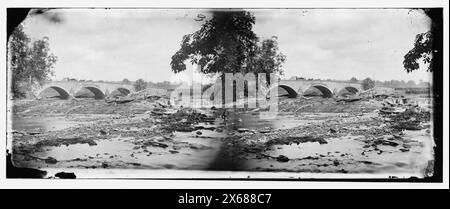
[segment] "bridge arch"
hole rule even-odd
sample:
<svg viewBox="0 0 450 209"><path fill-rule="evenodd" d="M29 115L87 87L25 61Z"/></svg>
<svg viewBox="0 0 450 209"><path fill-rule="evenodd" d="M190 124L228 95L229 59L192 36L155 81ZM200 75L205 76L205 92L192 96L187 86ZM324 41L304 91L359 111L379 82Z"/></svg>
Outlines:
<svg viewBox="0 0 450 209"><path fill-rule="evenodd" d="M297 91L293 88L288 85L280 84L278 85L270 87L266 94L266 98L270 96L270 92L273 90L280 90L277 88L280 88L287 92L287 94L283 95L278 95L281 96L287 96L289 98L296 98L298 96L299 92L301 93L301 89L299 89L299 91Z"/></svg>
<svg viewBox="0 0 450 209"><path fill-rule="evenodd" d="M356 95L359 91L358 89L352 86L347 86L345 87L338 92L338 96L342 96L350 94L351 95Z"/></svg>
<svg viewBox="0 0 450 209"><path fill-rule="evenodd" d="M46 91L50 89L52 89L54 90L59 94L61 99L66 99L70 98L70 94L63 88L59 86L52 85L52 86L45 87L39 92L37 96L40 98L43 98L43 96L42 94Z"/></svg>
<svg viewBox="0 0 450 209"><path fill-rule="evenodd" d="M326 98L330 98L333 97L333 93L327 86L319 84L315 84L310 86L305 90L305 92L311 89L312 88L314 88L321 92L322 96L322 97Z"/></svg>
<svg viewBox="0 0 450 209"><path fill-rule="evenodd" d="M102 90L101 91L98 87L92 86L85 86L81 88L80 91L84 89L86 89L93 93L94 94L94 98L97 99L102 99L106 96L105 95Z"/></svg>
<svg viewBox="0 0 450 209"><path fill-rule="evenodd" d="M117 96L121 96L125 95L125 96L131 93L131 91L127 88L123 87L119 87L115 89L109 93L109 96L113 97Z"/></svg>

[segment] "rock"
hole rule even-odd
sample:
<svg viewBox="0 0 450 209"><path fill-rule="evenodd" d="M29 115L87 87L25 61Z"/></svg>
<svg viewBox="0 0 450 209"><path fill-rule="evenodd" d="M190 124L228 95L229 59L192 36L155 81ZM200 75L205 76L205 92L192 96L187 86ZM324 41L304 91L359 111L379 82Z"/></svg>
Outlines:
<svg viewBox="0 0 450 209"><path fill-rule="evenodd" d="M174 150L170 150L168 151L172 154L175 154L180 153L178 151Z"/></svg>
<svg viewBox="0 0 450 209"><path fill-rule="evenodd" d="M301 159L308 160L318 160L319 158L320 157L316 157L308 156Z"/></svg>
<svg viewBox="0 0 450 209"><path fill-rule="evenodd" d="M327 142L324 138L320 137L308 136L286 136L288 137L276 138L271 140L265 143L269 146L271 145L282 144L280 145L284 144L288 145L292 143L297 143L297 144L301 143L312 142L317 142L320 144L327 144Z"/></svg>
<svg viewBox="0 0 450 209"><path fill-rule="evenodd" d="M102 165L103 168L107 168L109 165L105 162L103 162Z"/></svg>
<svg viewBox="0 0 450 209"><path fill-rule="evenodd" d="M335 160L334 162L333 160L333 165L336 166L340 165L339 161Z"/></svg>
<svg viewBox="0 0 450 209"><path fill-rule="evenodd" d="M410 150L405 148L403 148L398 149L402 152L408 152Z"/></svg>
<svg viewBox="0 0 450 209"><path fill-rule="evenodd" d="M405 122L396 122L398 123L392 126L394 129L403 130L419 130L423 129L423 127L419 125L419 123L407 121L403 121Z"/></svg>
<svg viewBox="0 0 450 209"><path fill-rule="evenodd" d="M166 114L166 111L165 110L157 109L156 108L150 112L154 115L156 115L160 116Z"/></svg>
<svg viewBox="0 0 450 209"><path fill-rule="evenodd" d="M40 132L34 131L36 132L27 132L28 135L37 135L42 133Z"/></svg>
<svg viewBox="0 0 450 209"><path fill-rule="evenodd" d="M78 144L78 143L82 144L86 143L90 145L90 146L94 146L97 145L95 141L92 139L84 139L80 137L69 137L71 138L66 138L48 139L42 140L35 144L36 147L58 146L63 145L70 146L68 145L74 144Z"/></svg>
<svg viewBox="0 0 450 209"><path fill-rule="evenodd" d="M193 127L187 126L177 126L175 129L176 131L181 132L191 132L195 130Z"/></svg>
<svg viewBox="0 0 450 209"><path fill-rule="evenodd" d="M151 141L148 141L143 143L145 144L143 145L148 146L152 146L156 147L167 148L168 146L168 145L163 143Z"/></svg>
<svg viewBox="0 0 450 209"><path fill-rule="evenodd" d="M58 162L55 158L49 157L45 159L45 163L50 164L56 164Z"/></svg>
<svg viewBox="0 0 450 209"><path fill-rule="evenodd" d="M249 129L245 128L240 128L237 130L240 134L241 133L249 131Z"/></svg>
<svg viewBox="0 0 450 209"><path fill-rule="evenodd" d="M398 143L391 141L380 139L376 139L378 140L374 141L374 144L377 145L381 144L383 145L390 146L394 146L394 147L399 145Z"/></svg>
<svg viewBox="0 0 450 209"><path fill-rule="evenodd" d="M266 134L264 133L269 133L272 131L270 130L259 130L259 134L260 133Z"/></svg>
<svg viewBox="0 0 450 209"><path fill-rule="evenodd" d="M211 149L211 147L199 144L191 144L190 143L189 148L197 150L204 150Z"/></svg>
<svg viewBox="0 0 450 209"><path fill-rule="evenodd" d="M335 129L331 128L330 129L330 133L336 133L337 131Z"/></svg>
<svg viewBox="0 0 450 209"><path fill-rule="evenodd" d="M201 131L197 131L196 134L198 135L202 135L202 132Z"/></svg>
<svg viewBox="0 0 450 209"><path fill-rule="evenodd" d="M401 135L393 134L393 138L397 139L401 139L403 137L399 136Z"/></svg>
<svg viewBox="0 0 450 209"><path fill-rule="evenodd" d="M73 173L60 172L56 174L55 173L55 177L57 177L61 179L76 179L76 175Z"/></svg>
<svg viewBox="0 0 450 209"><path fill-rule="evenodd" d="M276 159L277 161L282 162L288 162L289 160L289 158L283 155L279 155Z"/></svg>
<svg viewBox="0 0 450 209"><path fill-rule="evenodd" d="M106 131L102 130L100 130L100 134L102 135L106 135L108 133Z"/></svg>
<svg viewBox="0 0 450 209"><path fill-rule="evenodd" d="M340 169L339 171L338 169L338 172L343 173L348 173L348 171L344 169Z"/></svg>

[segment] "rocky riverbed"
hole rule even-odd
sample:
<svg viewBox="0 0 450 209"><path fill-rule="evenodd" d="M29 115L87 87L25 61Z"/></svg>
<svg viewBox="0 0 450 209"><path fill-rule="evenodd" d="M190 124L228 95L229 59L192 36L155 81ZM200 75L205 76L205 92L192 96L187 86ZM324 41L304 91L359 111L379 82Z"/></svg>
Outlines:
<svg viewBox="0 0 450 209"><path fill-rule="evenodd" d="M280 99L278 117L268 120L259 119L259 109L230 109L226 110L215 108L195 109L172 107L166 98L157 96L121 103L107 102L100 100L66 100L14 101L12 111L9 135L14 166L50 170L94 170L100 172L107 172L115 169L180 170L234 171L267 172L289 172L300 177L302 173L349 174L380 174L386 177L424 177L432 175L434 158L431 117L429 111L419 107L401 105L401 112L388 112L382 99L364 99L348 102L334 99L314 98Z"/></svg>

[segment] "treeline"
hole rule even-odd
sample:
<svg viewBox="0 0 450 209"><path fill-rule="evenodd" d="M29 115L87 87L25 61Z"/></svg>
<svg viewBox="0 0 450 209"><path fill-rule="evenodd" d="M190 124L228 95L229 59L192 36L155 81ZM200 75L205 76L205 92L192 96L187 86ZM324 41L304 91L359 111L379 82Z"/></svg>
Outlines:
<svg viewBox="0 0 450 209"><path fill-rule="evenodd" d="M33 88L40 86L47 81L50 80L50 76L54 74L53 68L58 58L50 52L49 39L45 37L39 40L32 41L23 30L23 25L18 25L14 32L11 35L8 41L8 59L9 63L8 67L11 74L10 92L13 98L22 98L27 96L27 93L31 92Z"/></svg>

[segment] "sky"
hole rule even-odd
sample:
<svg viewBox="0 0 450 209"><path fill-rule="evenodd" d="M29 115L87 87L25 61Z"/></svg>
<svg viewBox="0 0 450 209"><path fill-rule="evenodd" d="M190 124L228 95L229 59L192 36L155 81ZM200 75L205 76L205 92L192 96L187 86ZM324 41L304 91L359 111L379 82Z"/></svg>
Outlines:
<svg viewBox="0 0 450 209"><path fill-rule="evenodd" d="M347 80L353 77L360 79L368 77L378 80L401 80L430 81L432 73L426 72L427 65L412 73L407 73L403 68L403 56L412 48L416 35L428 31L430 26L430 19L419 10L393 9L259 9L250 11L255 15L256 21L253 27L255 33L261 38L278 37L279 49L288 58L284 64L284 78L295 76L311 78ZM54 69L56 75L52 78L58 80L66 77L89 80L121 81L125 78L132 80L141 78L148 81L157 82L168 80L175 81L186 79L195 67L188 66L189 72L175 75L171 71L170 64L172 55L178 50L183 36L198 30L203 22L199 19L198 14L204 14L208 19L208 14L206 10L186 9L62 9L48 11L46 15L30 15L24 22L24 30L33 39L49 38L51 51L59 58ZM56 13L60 22L49 21Z"/></svg>

